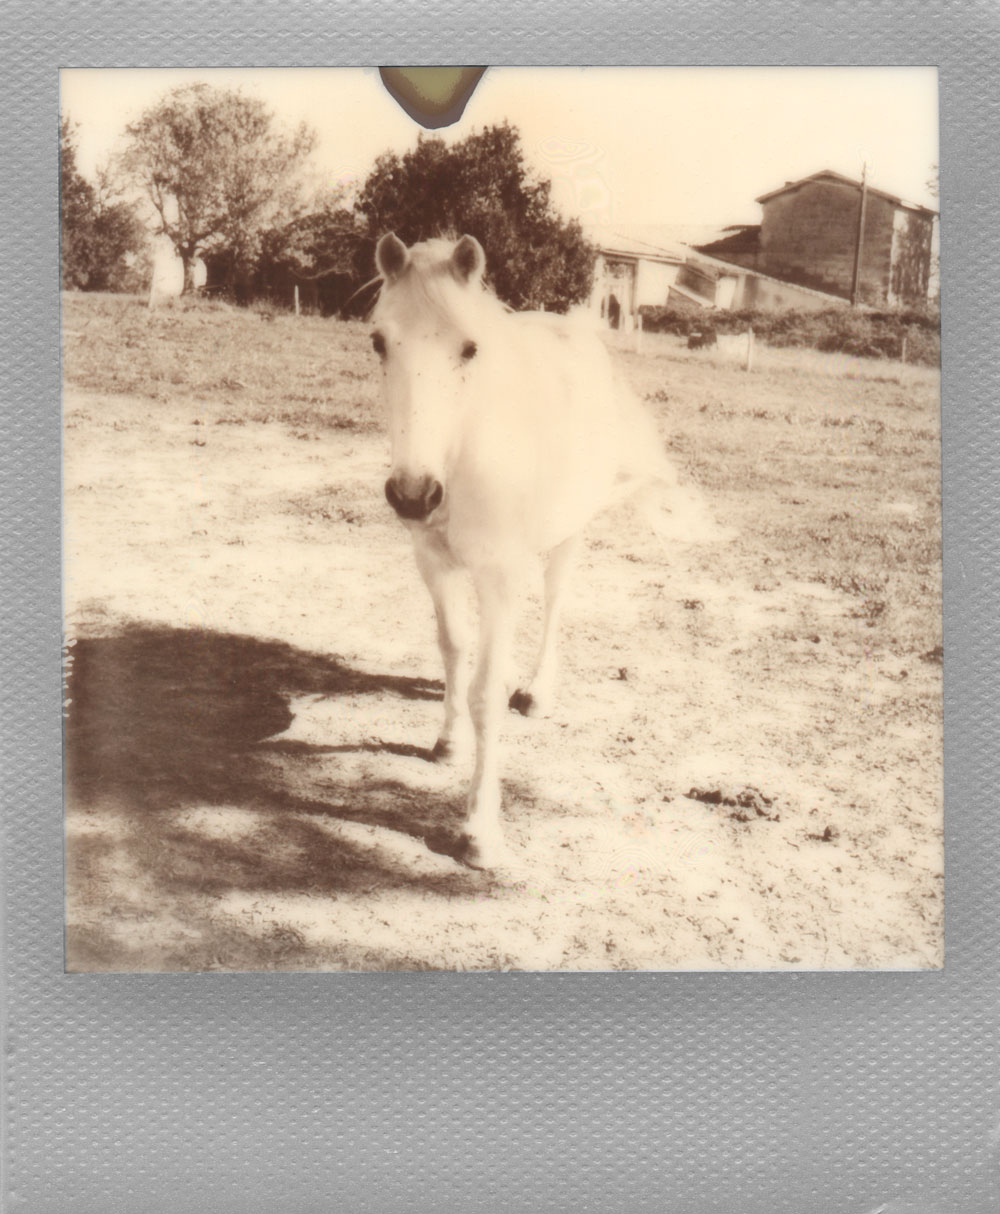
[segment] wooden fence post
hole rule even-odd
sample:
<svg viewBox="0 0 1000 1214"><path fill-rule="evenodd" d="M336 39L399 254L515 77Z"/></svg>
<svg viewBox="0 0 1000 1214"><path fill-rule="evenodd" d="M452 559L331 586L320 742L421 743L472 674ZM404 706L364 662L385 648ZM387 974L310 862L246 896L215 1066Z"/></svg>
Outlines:
<svg viewBox="0 0 1000 1214"><path fill-rule="evenodd" d="M745 370L748 372L752 370L753 364L755 345L755 339L753 327L749 326L747 334L748 338Z"/></svg>
<svg viewBox="0 0 1000 1214"><path fill-rule="evenodd" d="M294 286L294 308L296 317L300 315L299 288L297 283Z"/></svg>

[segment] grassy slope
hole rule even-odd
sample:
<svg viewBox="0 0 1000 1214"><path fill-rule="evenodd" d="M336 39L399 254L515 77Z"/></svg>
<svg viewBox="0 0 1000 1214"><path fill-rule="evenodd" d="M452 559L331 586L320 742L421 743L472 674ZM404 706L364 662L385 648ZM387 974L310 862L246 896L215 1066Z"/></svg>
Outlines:
<svg viewBox="0 0 1000 1214"><path fill-rule="evenodd" d="M752 376L680 348L676 339L648 334L642 354L621 351L625 374L659 416L672 453L711 495L719 518L740 517L742 530L752 532L772 577L818 582L852 593L869 628L864 638L872 653L925 653L941 642L937 591L940 557L940 470L937 373L922 369L802 351L762 351ZM143 397L167 417L180 407L208 425L278 424L298 437L326 430L378 433L380 418L364 326L267 312L257 313L194 301L150 313L139 299L69 294L64 299L66 385L92 393Z"/></svg>

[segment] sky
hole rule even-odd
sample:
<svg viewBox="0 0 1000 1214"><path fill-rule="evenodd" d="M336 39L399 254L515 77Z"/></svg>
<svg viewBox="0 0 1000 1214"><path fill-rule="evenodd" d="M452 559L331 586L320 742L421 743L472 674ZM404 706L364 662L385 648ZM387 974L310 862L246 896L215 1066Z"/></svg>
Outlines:
<svg viewBox="0 0 1000 1214"><path fill-rule="evenodd" d="M938 159L937 73L932 68L489 68L458 123L439 133L450 142L505 118L520 128L527 161L537 173L553 181L553 201L563 213L591 224L721 225L760 222L758 196L787 182L829 168L856 179L867 162L869 183L912 202L938 208L926 184ZM319 179L328 186L363 181L378 154L389 149L402 153L415 145L419 128L387 93L375 68L214 70L96 69L62 71L62 112L78 124L79 166L87 177L121 145L123 129L171 87L199 80L257 95L290 127L306 120L320 135L314 160Z"/></svg>

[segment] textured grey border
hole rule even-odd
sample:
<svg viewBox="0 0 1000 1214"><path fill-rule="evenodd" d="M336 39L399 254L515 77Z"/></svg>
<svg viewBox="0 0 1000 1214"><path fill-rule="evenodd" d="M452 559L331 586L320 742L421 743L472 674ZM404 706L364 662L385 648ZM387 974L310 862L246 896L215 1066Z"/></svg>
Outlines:
<svg viewBox="0 0 1000 1214"><path fill-rule="evenodd" d="M4 1209L53 1214L508 1210L818 1212L889 1210L979 1214L997 1206L997 1127L997 739L997 462L997 82L999 8L989 3L676 3L429 3L260 3L9 0L4 21L0 221L4 520L2 731L7 999ZM62 973L58 336L56 185L57 69L62 66L283 65L438 62L941 65L945 385L946 800L948 815L948 960L943 974L528 976L373 975L67 976Z"/></svg>

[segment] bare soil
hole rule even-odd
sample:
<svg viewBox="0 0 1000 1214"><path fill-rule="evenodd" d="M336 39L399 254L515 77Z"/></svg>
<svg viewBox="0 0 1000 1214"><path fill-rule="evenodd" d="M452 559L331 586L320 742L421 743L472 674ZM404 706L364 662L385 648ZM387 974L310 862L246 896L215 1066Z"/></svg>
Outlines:
<svg viewBox="0 0 1000 1214"><path fill-rule="evenodd" d="M669 335L646 335L642 352L616 348L622 372L654 410L673 458L737 538L718 546L663 546L624 509L593 524L566 609L561 697L553 719L507 719L504 817L520 872L501 878L466 868L447 851L460 822L467 773L429 763L443 694L431 609L401 528L381 497L387 456L364 326L196 304L149 311L130 298L69 295L64 298L67 683L67 965L70 970L189 970L927 968L943 964L939 375L932 369L761 347L751 374ZM519 654L527 666L537 635L537 592L530 587Z"/></svg>

